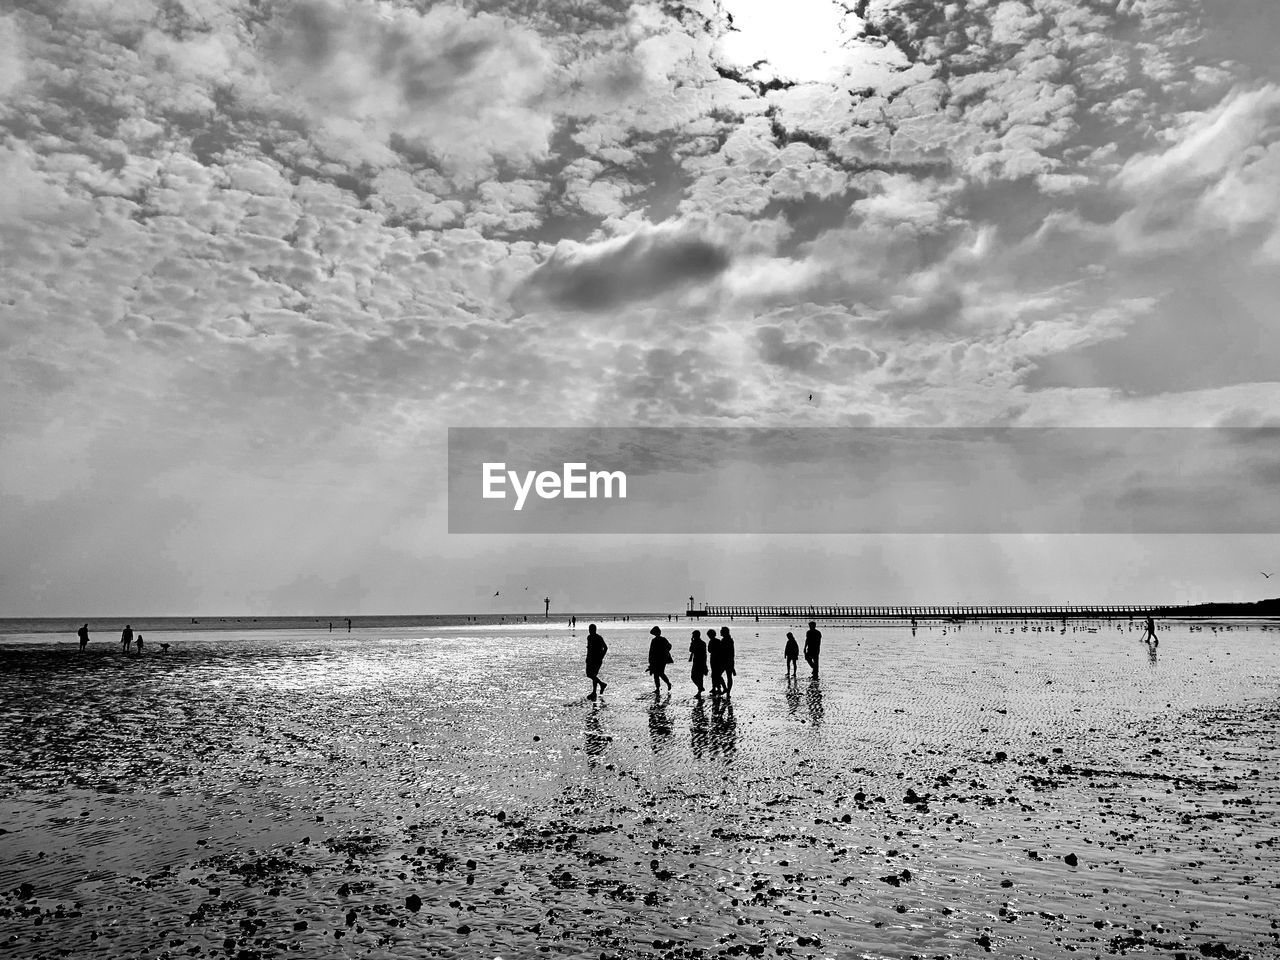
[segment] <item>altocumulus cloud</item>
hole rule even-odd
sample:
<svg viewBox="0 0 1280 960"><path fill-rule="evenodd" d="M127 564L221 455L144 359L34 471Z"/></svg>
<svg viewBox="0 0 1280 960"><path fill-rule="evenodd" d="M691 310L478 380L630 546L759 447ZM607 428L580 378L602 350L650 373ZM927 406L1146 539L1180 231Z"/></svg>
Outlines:
<svg viewBox="0 0 1280 960"><path fill-rule="evenodd" d="M651 299L680 288L713 280L728 268L732 258L725 247L688 229L661 226L643 227L628 235L592 244L561 242L550 257L531 274L523 292L558 307L587 311L604 310L628 303Z"/></svg>
<svg viewBox="0 0 1280 960"><path fill-rule="evenodd" d="M480 167L471 174L489 172L496 158L520 165L546 153L554 115L539 104L554 64L537 33L486 12L472 15L458 6L438 5L421 12L384 4L302 0L285 9L267 34L265 46L278 81L298 91L310 105L313 120L340 137L352 134L351 127L385 145L396 137L437 157L450 172L462 173L469 167Z"/></svg>

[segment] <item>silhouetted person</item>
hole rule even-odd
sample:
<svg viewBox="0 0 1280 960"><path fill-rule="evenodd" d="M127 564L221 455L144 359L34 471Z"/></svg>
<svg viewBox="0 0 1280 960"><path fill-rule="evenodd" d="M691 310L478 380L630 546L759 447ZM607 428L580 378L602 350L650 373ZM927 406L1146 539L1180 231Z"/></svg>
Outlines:
<svg viewBox="0 0 1280 960"><path fill-rule="evenodd" d="M332 632L333 626L332 621L330 621L328 625L328 632Z"/></svg>
<svg viewBox="0 0 1280 960"><path fill-rule="evenodd" d="M599 678L599 673L603 660L608 648L602 636L596 632L597 628L594 623L589 625L586 643L586 676L592 679L592 691L588 696L588 700L595 700L597 696L597 688L601 696L608 684Z"/></svg>
<svg viewBox="0 0 1280 960"><path fill-rule="evenodd" d="M815 621L809 621L804 647L804 657L806 661L812 668L813 676L818 676L821 641L821 632L817 630Z"/></svg>
<svg viewBox="0 0 1280 960"><path fill-rule="evenodd" d="M1158 637L1156 631L1154 620L1151 616L1146 617L1146 633L1143 639L1154 646L1158 646Z"/></svg>
<svg viewBox="0 0 1280 960"><path fill-rule="evenodd" d="M142 655L143 651L144 643L143 635L139 633L136 637L135 642L135 647L137 655Z"/></svg>
<svg viewBox="0 0 1280 960"><path fill-rule="evenodd" d="M79 648L80 652L84 652L89 641L89 632L88 625L86 622L78 629L77 634L79 641Z"/></svg>
<svg viewBox="0 0 1280 960"><path fill-rule="evenodd" d="M660 690L660 683L666 683L668 690L672 686L665 673L667 663L673 662L671 655L671 645L662 635L659 627L653 626L650 631L652 638L648 656L648 671L654 676L655 696Z"/></svg>
<svg viewBox="0 0 1280 960"><path fill-rule="evenodd" d="M722 627L720 632L721 636L721 655L724 666L725 688L725 694L731 693L733 682L733 677L736 676L734 641L727 627Z"/></svg>
<svg viewBox="0 0 1280 960"><path fill-rule="evenodd" d="M723 674L724 667L721 642L714 627L707 630L707 641L708 663L712 681L711 690L713 694L721 691L724 685Z"/></svg>
<svg viewBox="0 0 1280 960"><path fill-rule="evenodd" d="M351 632L352 623L351 618L346 618L347 632Z"/></svg>
<svg viewBox="0 0 1280 960"><path fill-rule="evenodd" d="M122 652L128 655L130 647L133 641L133 632L129 624L122 630L121 639L121 644Z"/></svg>
<svg viewBox="0 0 1280 960"><path fill-rule="evenodd" d="M799 654L799 646L792 632L786 634L787 639L784 649L784 657L786 664L786 671L788 676L795 676L797 671Z"/></svg>
<svg viewBox="0 0 1280 960"><path fill-rule="evenodd" d="M704 693L704 679L708 671L707 658L707 644L702 640L700 630L692 631L689 650L690 654L688 659L691 664L691 679L697 688L699 697Z"/></svg>

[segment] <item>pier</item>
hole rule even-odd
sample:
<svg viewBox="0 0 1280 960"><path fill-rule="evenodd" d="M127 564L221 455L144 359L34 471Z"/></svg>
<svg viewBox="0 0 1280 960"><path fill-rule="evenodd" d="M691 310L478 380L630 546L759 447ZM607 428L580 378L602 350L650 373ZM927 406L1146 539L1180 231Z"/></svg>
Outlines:
<svg viewBox="0 0 1280 960"><path fill-rule="evenodd" d="M931 606L911 605L723 605L705 604L699 609L691 599L685 616L692 618L741 619L838 620L1011 620L1122 619L1152 616L1204 616L1196 608L1162 605L952 605Z"/></svg>

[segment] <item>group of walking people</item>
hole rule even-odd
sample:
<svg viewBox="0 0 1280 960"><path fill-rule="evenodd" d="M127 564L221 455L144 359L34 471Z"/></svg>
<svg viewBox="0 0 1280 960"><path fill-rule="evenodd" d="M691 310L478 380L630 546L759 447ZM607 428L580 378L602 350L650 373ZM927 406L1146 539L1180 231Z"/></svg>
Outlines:
<svg viewBox="0 0 1280 960"><path fill-rule="evenodd" d="M137 655L142 655L144 647L144 639L141 633L135 634L130 625L126 624L122 631L120 642L122 654L129 655L131 647L135 649ZM77 631L80 652L84 652L90 640L88 623L84 623ZM161 644L162 648L167 648L169 644Z"/></svg>
<svg viewBox="0 0 1280 960"><path fill-rule="evenodd" d="M700 630L692 630L687 661L690 665L690 675L700 698L706 691L706 678L711 677L711 695L730 696L736 674L734 639L728 627L707 628L705 641ZM663 683L670 691L671 682L666 673L667 666L673 663L672 644L663 635L660 627L655 626L650 629L651 638L646 670L653 678L655 696L659 693ZM608 684L599 676L608 647L594 623L588 626L585 675L592 680L592 689L587 699L594 700L603 693ZM818 677L821 636L814 621L809 621L803 652L805 659L812 669L814 678ZM800 648L793 634L788 632L784 652L788 677L796 674Z"/></svg>

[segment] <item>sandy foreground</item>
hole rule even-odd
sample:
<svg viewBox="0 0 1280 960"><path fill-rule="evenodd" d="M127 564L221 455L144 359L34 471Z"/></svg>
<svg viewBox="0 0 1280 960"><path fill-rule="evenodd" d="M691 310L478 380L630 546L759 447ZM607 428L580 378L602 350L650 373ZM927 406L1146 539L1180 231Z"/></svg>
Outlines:
<svg viewBox="0 0 1280 960"><path fill-rule="evenodd" d="M80 657L72 638L0 645L0 952L17 957L663 957L1280 957L1280 629L1169 627L1154 657L1127 624L1042 630L1014 627L825 629L822 676L786 681L781 662L785 626L735 623L739 675L731 701L695 698L684 663L671 666L674 693L655 699L644 667L648 623L605 623L607 695L591 704L582 670L585 631L537 627L341 635L274 632L148 635L148 655L123 659L105 633ZM688 627L662 623L680 659Z"/></svg>

